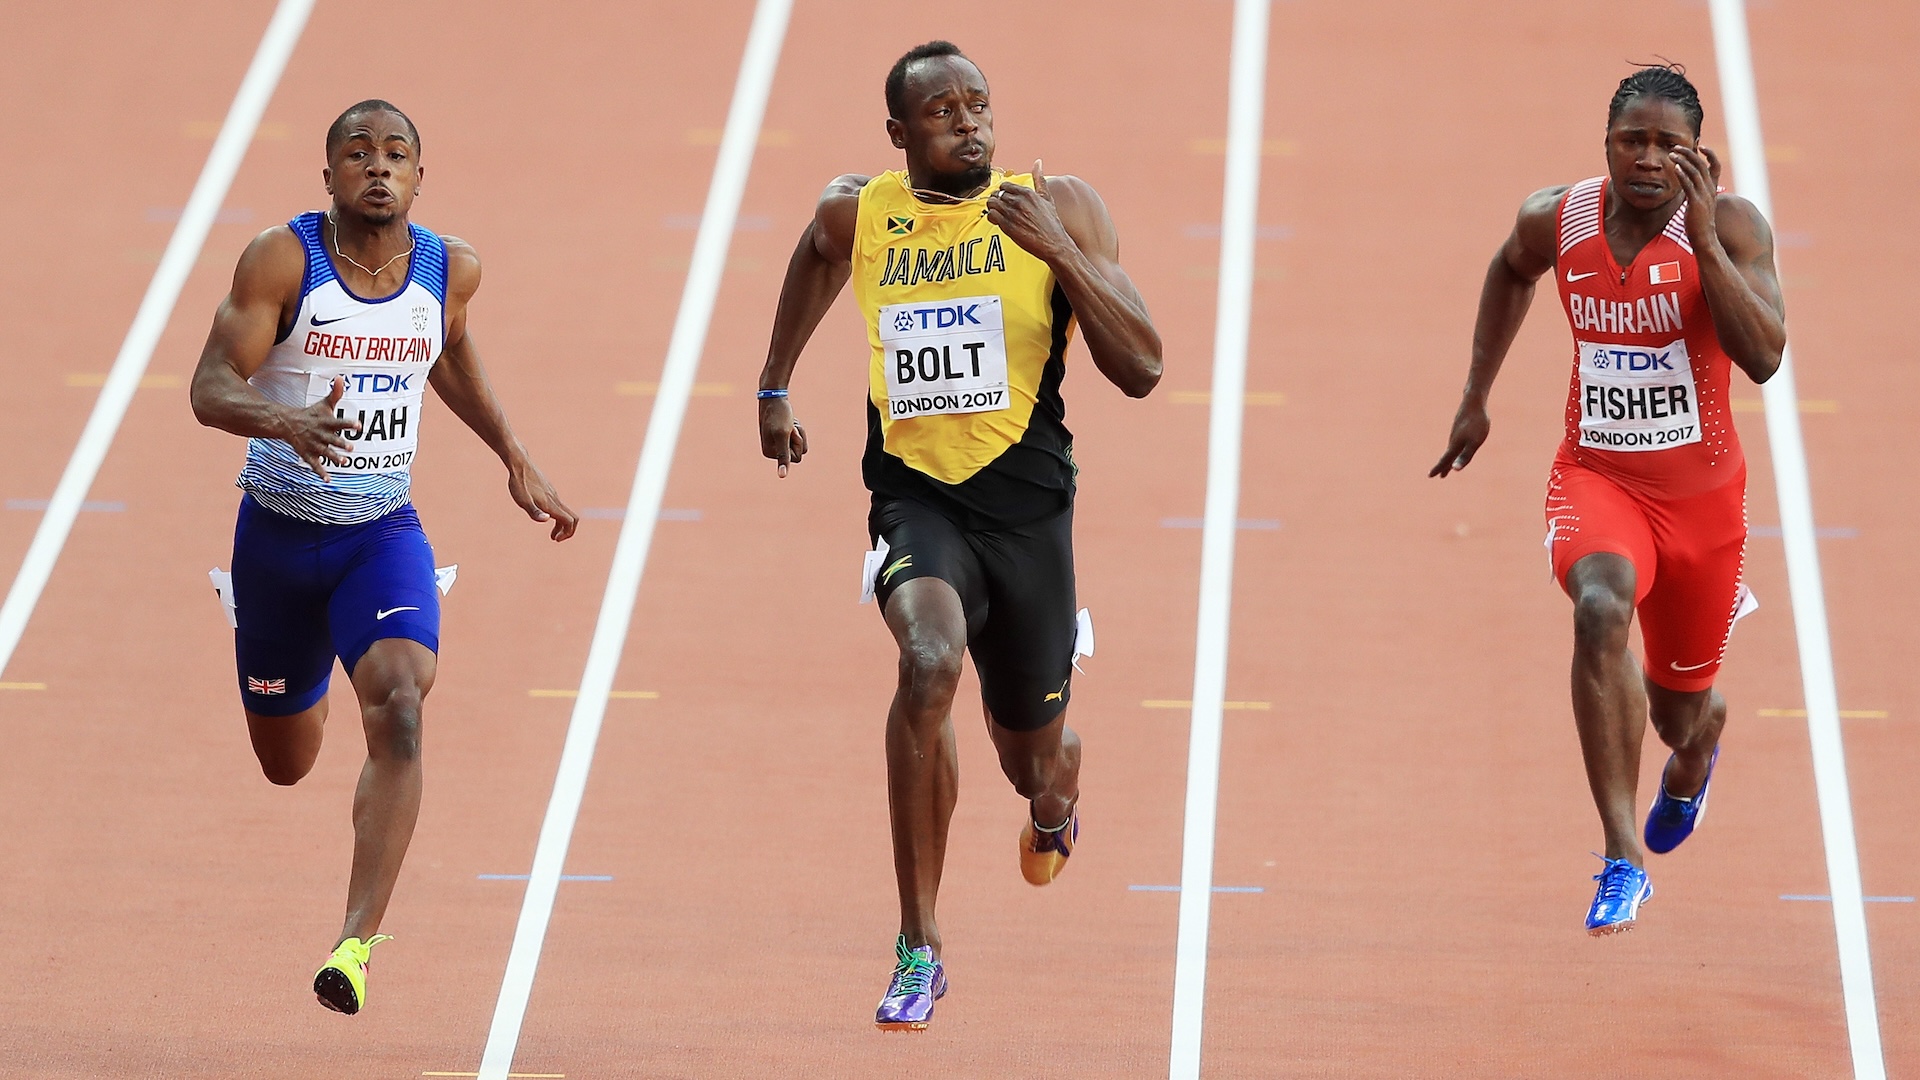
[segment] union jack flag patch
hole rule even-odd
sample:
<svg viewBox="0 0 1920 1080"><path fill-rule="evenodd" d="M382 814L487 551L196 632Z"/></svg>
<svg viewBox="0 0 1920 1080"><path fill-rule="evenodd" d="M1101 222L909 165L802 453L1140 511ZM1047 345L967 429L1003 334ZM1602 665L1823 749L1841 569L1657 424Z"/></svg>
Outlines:
<svg viewBox="0 0 1920 1080"><path fill-rule="evenodd" d="M275 695L284 695L286 691L286 678L272 679L263 679L250 676L247 679L247 688L250 693L266 696Z"/></svg>

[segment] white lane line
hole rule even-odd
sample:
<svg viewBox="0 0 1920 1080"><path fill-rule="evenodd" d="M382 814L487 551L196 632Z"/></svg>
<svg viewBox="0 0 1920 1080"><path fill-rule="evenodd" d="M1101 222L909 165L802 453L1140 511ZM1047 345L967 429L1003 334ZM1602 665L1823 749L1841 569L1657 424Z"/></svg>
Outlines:
<svg viewBox="0 0 1920 1080"><path fill-rule="evenodd" d="M4 673L40 597L172 313L310 13L315 0L280 0L263 36L88 419L0 611L0 673Z"/></svg>
<svg viewBox="0 0 1920 1080"><path fill-rule="evenodd" d="M1270 0L1237 0L1234 19L1220 261L1195 664L1172 1017L1170 1080L1197 1080L1200 1066L1223 709L1242 442L1243 407L1259 189Z"/></svg>
<svg viewBox="0 0 1920 1080"><path fill-rule="evenodd" d="M1884 1080L1886 1074L1875 1001L1863 895L1809 481L1790 349L1776 374L1762 388L1789 581L1836 932L1844 1002L1856 1080ZM1772 221L1770 187L1743 0L1711 0L1711 15L1733 174L1739 192Z"/></svg>
<svg viewBox="0 0 1920 1080"><path fill-rule="evenodd" d="M792 0L758 0L747 40L682 296L598 618L533 861L529 881L479 1071L480 1080L504 1080L508 1076L594 751L625 641L677 441L688 404L791 11Z"/></svg>

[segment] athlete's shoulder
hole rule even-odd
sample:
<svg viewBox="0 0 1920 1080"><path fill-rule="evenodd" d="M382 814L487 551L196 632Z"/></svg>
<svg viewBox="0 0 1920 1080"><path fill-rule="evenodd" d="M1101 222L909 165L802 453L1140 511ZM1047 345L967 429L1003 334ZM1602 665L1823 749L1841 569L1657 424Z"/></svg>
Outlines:
<svg viewBox="0 0 1920 1080"><path fill-rule="evenodd" d="M306 256L304 243L288 224L280 224L264 230L250 242L237 261L233 283L234 294L259 298L290 299L299 294L305 278Z"/></svg>
<svg viewBox="0 0 1920 1080"><path fill-rule="evenodd" d="M439 236L446 253L447 269L447 292L449 299L467 300L478 290L482 276L482 263L474 247L462 239L454 236Z"/></svg>
<svg viewBox="0 0 1920 1080"><path fill-rule="evenodd" d="M1527 196L1519 208L1508 250L1508 262L1517 270L1537 276L1556 262L1560 207L1568 194L1576 185L1555 185L1539 189Z"/></svg>
<svg viewBox="0 0 1920 1080"><path fill-rule="evenodd" d="M1717 194L1715 205L1715 227L1723 245L1728 247L1731 255L1737 248L1746 251L1771 251L1774 242L1770 223L1756 205L1742 196L1727 192Z"/></svg>
<svg viewBox="0 0 1920 1080"><path fill-rule="evenodd" d="M1567 195L1577 185L1567 184L1560 184L1541 188L1528 195L1521 204L1519 216L1522 220L1543 217L1551 221L1556 221L1560 206Z"/></svg>
<svg viewBox="0 0 1920 1080"><path fill-rule="evenodd" d="M849 173L835 177L824 189L817 203L812 226L816 249L824 256L836 261L851 259L858 224L859 208L863 192L873 178L865 175Z"/></svg>
<svg viewBox="0 0 1920 1080"><path fill-rule="evenodd" d="M1048 174L1044 176L1045 191L1052 197L1058 210L1064 215L1071 213L1103 217L1107 216L1106 205L1096 189L1088 182L1073 174Z"/></svg>

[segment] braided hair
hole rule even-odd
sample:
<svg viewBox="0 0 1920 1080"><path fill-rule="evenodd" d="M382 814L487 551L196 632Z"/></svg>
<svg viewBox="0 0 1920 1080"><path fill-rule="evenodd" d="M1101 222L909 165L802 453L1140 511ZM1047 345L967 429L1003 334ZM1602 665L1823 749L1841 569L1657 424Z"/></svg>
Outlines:
<svg viewBox="0 0 1920 1080"><path fill-rule="evenodd" d="M1633 100L1642 96L1666 100L1678 106L1691 124L1696 138L1700 132L1704 114L1696 88L1686 77L1684 65L1672 62L1643 66L1621 81L1610 103L1608 121L1609 128Z"/></svg>
<svg viewBox="0 0 1920 1080"><path fill-rule="evenodd" d="M885 82L885 96L889 116L895 119L903 119L908 108L904 100L906 75L911 65L922 60L949 57L968 60L957 45L945 40L935 40L915 47L898 59L891 68Z"/></svg>

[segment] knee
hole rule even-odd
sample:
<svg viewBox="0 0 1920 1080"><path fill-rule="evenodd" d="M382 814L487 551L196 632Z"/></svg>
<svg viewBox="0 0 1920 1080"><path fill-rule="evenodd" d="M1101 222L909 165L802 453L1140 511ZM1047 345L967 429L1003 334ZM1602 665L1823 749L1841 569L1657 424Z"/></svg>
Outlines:
<svg viewBox="0 0 1920 1080"><path fill-rule="evenodd" d="M416 761L420 754L422 727L422 696L411 687L393 690L380 702L367 708L364 718L370 757L402 761Z"/></svg>
<svg viewBox="0 0 1920 1080"><path fill-rule="evenodd" d="M270 783L279 786L294 786L310 772L313 764L312 760L301 761L271 758L260 761L263 774Z"/></svg>
<svg viewBox="0 0 1920 1080"><path fill-rule="evenodd" d="M1633 613L1632 602L1612 590L1600 587L1588 587L1575 596L1575 646L1580 649L1614 652L1624 648Z"/></svg>
<svg viewBox="0 0 1920 1080"><path fill-rule="evenodd" d="M901 689L916 701L925 701L950 696L959 679L964 645L936 635L914 635L902 642L899 665Z"/></svg>

